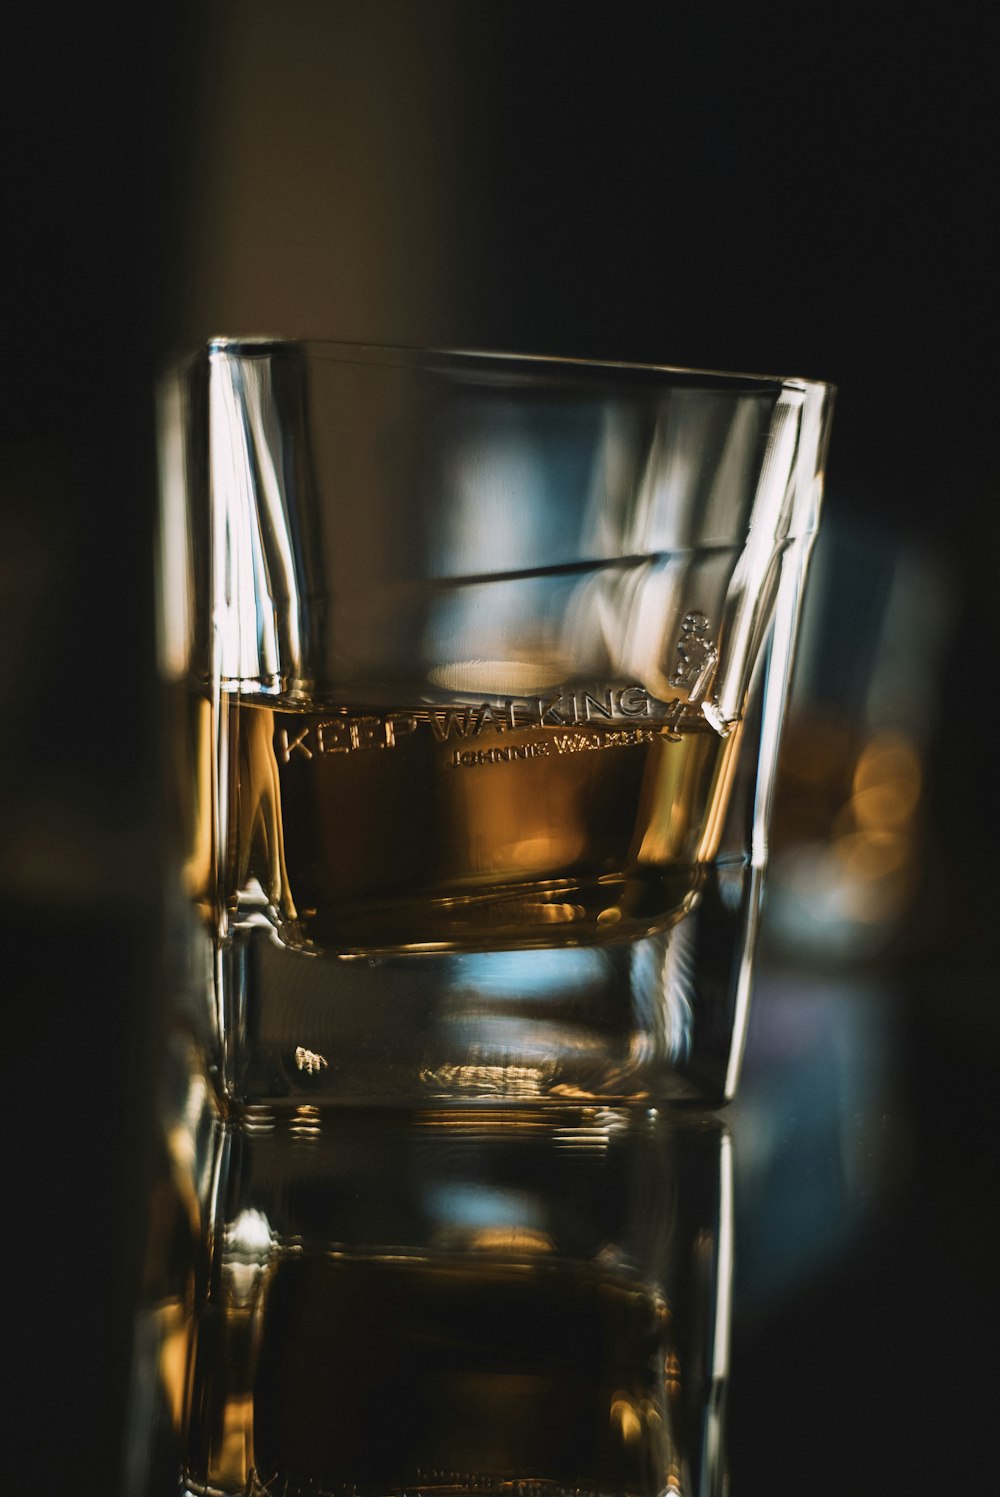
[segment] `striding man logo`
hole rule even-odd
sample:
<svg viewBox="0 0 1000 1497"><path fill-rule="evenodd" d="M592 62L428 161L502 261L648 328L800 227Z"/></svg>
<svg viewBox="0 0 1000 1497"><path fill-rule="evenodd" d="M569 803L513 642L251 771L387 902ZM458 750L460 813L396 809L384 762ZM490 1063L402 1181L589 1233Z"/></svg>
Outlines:
<svg viewBox="0 0 1000 1497"><path fill-rule="evenodd" d="M709 631L709 622L705 614L699 611L687 612L681 622L681 635L677 642L678 663L670 680L670 686L682 688L691 702L703 700L709 692L718 665L718 651Z"/></svg>

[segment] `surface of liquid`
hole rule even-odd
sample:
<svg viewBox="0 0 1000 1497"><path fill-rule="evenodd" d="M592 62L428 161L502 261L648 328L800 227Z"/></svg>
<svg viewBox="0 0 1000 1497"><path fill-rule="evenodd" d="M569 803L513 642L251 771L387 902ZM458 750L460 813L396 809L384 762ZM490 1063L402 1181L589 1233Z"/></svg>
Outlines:
<svg viewBox="0 0 1000 1497"><path fill-rule="evenodd" d="M633 936L664 927L685 912L697 891L700 869L717 844L739 732L723 736L693 712L665 723L647 715L648 703L638 688L625 687L614 696L566 698L555 709L538 702L535 721L524 721L512 707L488 704L388 712L300 709L230 698L226 899L235 907L246 889L261 890L286 944L319 950L363 952L561 945Z"/></svg>

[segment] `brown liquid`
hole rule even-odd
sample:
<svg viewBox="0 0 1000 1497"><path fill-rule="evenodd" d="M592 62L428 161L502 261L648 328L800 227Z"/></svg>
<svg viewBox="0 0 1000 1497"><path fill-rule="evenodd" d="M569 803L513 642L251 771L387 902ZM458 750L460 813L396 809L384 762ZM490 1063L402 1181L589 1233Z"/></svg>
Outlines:
<svg viewBox="0 0 1000 1497"><path fill-rule="evenodd" d="M379 951L567 944L639 934L668 924L685 911L698 886L698 866L713 855L739 733L722 738L704 723L670 729L640 721L510 726L462 709L422 715L278 710L232 698L228 726L230 735L228 900L232 904L255 879L288 944L338 951Z"/></svg>

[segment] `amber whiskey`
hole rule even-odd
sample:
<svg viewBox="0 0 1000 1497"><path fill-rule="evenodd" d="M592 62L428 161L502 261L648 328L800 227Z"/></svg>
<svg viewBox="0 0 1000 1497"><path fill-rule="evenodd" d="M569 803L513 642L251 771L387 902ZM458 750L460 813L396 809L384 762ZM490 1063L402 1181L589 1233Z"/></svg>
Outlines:
<svg viewBox="0 0 1000 1497"><path fill-rule="evenodd" d="M548 946L632 937L665 927L682 915L697 892L701 868L716 847L739 735L733 725L718 726L682 703L657 703L639 686L556 692L533 700L453 703L389 711L229 697L224 730L228 736L225 898L236 913L247 900L266 905L287 945L322 951L361 952Z"/></svg>

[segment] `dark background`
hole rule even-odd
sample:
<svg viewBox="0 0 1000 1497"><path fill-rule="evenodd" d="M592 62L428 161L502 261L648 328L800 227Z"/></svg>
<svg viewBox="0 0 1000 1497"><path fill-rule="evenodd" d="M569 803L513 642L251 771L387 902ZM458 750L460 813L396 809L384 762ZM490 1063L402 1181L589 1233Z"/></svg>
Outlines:
<svg viewBox="0 0 1000 1497"><path fill-rule="evenodd" d="M931 740L921 889L883 977L892 989L904 1161L843 1254L762 1312L736 1316L730 1432L733 1493L883 1493L918 1484L974 1492L989 1469L996 1337L995 1240L1000 1221L993 1101L1000 1041L993 954L998 883L994 710L998 625L995 400L988 305L997 247L987 226L993 185L986 37L965 11L923 30L910 7L869 7L851 22L827 7L529 3L376 3L86 8L21 20L3 66L5 181L0 507L0 708L0 911L4 950L7 1357L5 1482L20 1493L106 1493L116 1481L132 1294L137 1277L157 983L158 722L153 662L154 375L167 353L215 333L309 333L374 341L447 343L824 377L840 386L828 486L828 513L929 551L947 578L955 606L940 664L925 682Z"/></svg>

